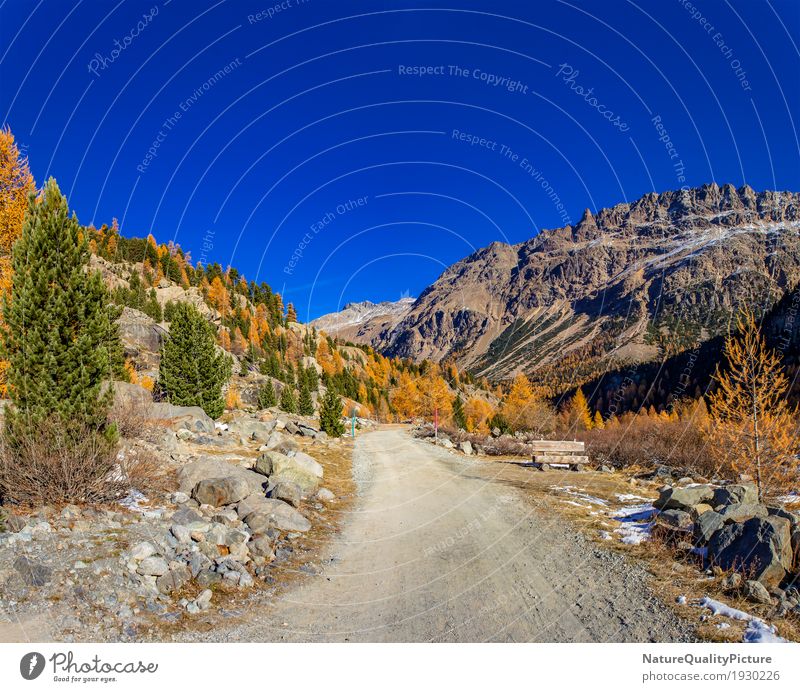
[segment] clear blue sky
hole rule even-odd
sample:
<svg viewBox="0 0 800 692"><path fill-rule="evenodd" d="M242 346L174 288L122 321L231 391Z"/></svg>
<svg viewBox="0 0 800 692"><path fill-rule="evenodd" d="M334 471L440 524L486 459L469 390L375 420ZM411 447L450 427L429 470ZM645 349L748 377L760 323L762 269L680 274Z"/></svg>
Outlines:
<svg viewBox="0 0 800 692"><path fill-rule="evenodd" d="M191 0L6 0L0 3L0 120L9 123L28 155L38 183L55 175L82 223L99 225L117 216L124 234L176 240L196 258L234 265L252 279L267 281L297 305L301 320L331 311L350 301L418 295L446 266L497 239L520 243L540 230L578 221L583 211L634 199L644 193L713 182L800 190L800 4L794 0L478 1L445 2L285 0Z"/></svg>

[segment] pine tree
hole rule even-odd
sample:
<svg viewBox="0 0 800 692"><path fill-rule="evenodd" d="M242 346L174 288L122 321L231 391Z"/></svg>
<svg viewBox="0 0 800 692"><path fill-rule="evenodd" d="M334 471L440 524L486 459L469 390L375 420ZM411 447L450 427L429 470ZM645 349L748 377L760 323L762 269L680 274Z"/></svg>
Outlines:
<svg viewBox="0 0 800 692"><path fill-rule="evenodd" d="M174 405L199 406L212 418L220 416L226 407L222 394L222 388L231 376L232 363L227 355L218 351L215 344L215 330L193 305L181 301L172 310L169 336L162 349L158 387Z"/></svg>
<svg viewBox="0 0 800 692"><path fill-rule="evenodd" d="M304 383L300 390L298 405L298 411L301 415L308 416L312 416L314 413L314 403L310 391Z"/></svg>
<svg viewBox="0 0 800 692"><path fill-rule="evenodd" d="M258 405L260 409L266 409L277 405L277 398L273 384L270 380L260 388L258 395Z"/></svg>
<svg viewBox="0 0 800 692"><path fill-rule="evenodd" d="M466 429L467 422L462 399L460 394L458 394L453 404L453 409L452 414L455 425L460 429Z"/></svg>
<svg viewBox="0 0 800 692"><path fill-rule="evenodd" d="M3 351L9 362L8 383L13 410L6 410L6 429L12 444L37 431L46 421L62 431L71 430L81 434L103 431L110 440L117 433L106 421L113 394L112 388L102 386L115 375L121 375L124 365L116 320L121 311L112 305L99 272L87 272L89 260L88 243L74 215L70 218L67 202L52 177L46 184L38 201L31 193L21 236L13 250L13 278L10 297L5 295L3 302Z"/></svg>
<svg viewBox="0 0 800 692"><path fill-rule="evenodd" d="M341 398L333 388L329 387L321 403L319 412L320 426L321 430L325 432L332 437L341 437L345 431L345 427L342 421L342 411L343 407Z"/></svg>
<svg viewBox="0 0 800 692"><path fill-rule="evenodd" d="M281 392L280 402L279 405L282 410L288 413L297 413L297 403L292 386L286 384L283 388Z"/></svg>

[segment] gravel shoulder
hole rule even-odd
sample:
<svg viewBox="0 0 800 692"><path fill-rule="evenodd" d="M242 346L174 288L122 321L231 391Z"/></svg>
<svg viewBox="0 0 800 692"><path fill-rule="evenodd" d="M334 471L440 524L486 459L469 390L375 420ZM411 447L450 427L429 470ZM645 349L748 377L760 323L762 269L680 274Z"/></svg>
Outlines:
<svg viewBox="0 0 800 692"><path fill-rule="evenodd" d="M252 607L246 621L203 632L183 632L178 639L201 641L325 641L467 642L490 641L525 642L666 642L693 640L693 630L647 588L647 573L615 553L603 550L569 527L560 515L537 508L522 490L475 471L480 463L412 438L405 429L391 428L362 435L356 442L352 467L358 495L340 533L323 548L321 573L306 579L271 604Z"/></svg>

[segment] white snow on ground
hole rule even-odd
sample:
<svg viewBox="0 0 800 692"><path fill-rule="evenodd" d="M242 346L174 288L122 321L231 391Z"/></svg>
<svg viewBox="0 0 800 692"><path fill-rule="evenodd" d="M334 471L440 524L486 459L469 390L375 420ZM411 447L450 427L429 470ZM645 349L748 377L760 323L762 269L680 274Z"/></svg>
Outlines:
<svg viewBox="0 0 800 692"><path fill-rule="evenodd" d="M787 640L777 635L775 627L769 625L759 618L706 596L699 602L699 606L709 609L713 614L748 623L743 636L743 643L783 643Z"/></svg>
<svg viewBox="0 0 800 692"><path fill-rule="evenodd" d="M621 494L617 493L615 495L620 502L629 502L637 500L645 501L649 501L649 499L644 497L632 494Z"/></svg>
<svg viewBox="0 0 800 692"><path fill-rule="evenodd" d="M615 533L621 535L621 542L630 545L637 545L650 538L654 523L652 519L657 512L650 503L646 504L634 505L621 508L615 512L612 518L621 523L620 527L615 529Z"/></svg>
<svg viewBox="0 0 800 692"><path fill-rule="evenodd" d="M608 502L602 499L577 490L574 486L550 486L551 490L559 491L592 504L603 506L607 506Z"/></svg>

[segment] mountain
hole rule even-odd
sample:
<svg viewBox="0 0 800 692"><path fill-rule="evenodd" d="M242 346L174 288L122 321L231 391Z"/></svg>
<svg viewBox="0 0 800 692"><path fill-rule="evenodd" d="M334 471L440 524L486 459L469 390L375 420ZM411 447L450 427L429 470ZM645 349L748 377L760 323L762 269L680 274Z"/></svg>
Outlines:
<svg viewBox="0 0 800 692"><path fill-rule="evenodd" d="M449 267L416 301L392 329L363 329L354 339L367 341L388 355L440 361L448 358L478 374L501 380L522 371L566 378L573 383L627 363L653 362L694 347L726 331L731 316L743 303L768 310L800 282L800 193L768 191L756 193L750 186L712 185L650 195L591 214L587 209L577 225L544 231L517 246L496 242Z"/></svg>
<svg viewBox="0 0 800 692"><path fill-rule="evenodd" d="M408 313L415 301L411 298L403 298L397 301L386 301L378 303L367 301L347 304L341 311L324 315L314 320L309 324L330 335L348 341L371 344L379 342L389 334Z"/></svg>

